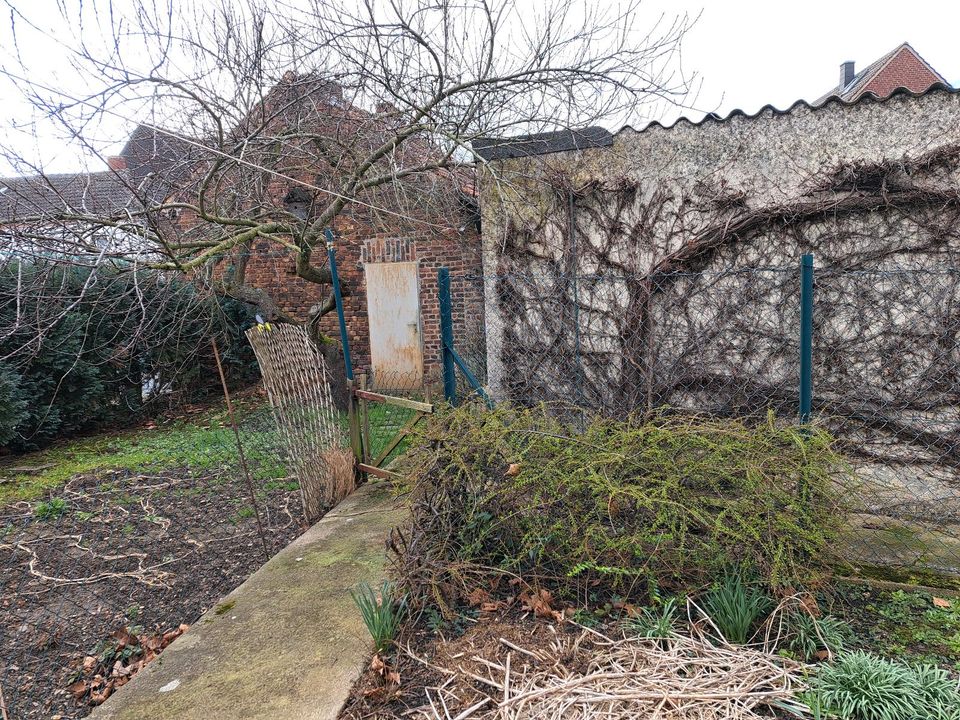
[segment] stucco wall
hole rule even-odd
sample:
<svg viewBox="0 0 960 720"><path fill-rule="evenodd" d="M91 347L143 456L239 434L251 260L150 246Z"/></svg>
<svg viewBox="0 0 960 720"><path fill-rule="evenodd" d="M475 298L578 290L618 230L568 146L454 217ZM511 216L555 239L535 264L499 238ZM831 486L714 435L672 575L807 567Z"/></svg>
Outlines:
<svg viewBox="0 0 960 720"><path fill-rule="evenodd" d="M815 410L835 425L872 484L869 511L923 518L960 516L960 350L960 201L960 95L936 89L920 97L899 93L882 102L867 98L851 106L834 101L816 109L800 103L785 114L764 109L759 115L618 132L611 147L498 161L484 175L481 188L489 388L501 400L575 402L615 413L668 405L735 414L797 412L799 257L812 252L818 266L815 314Z"/></svg>
<svg viewBox="0 0 960 720"><path fill-rule="evenodd" d="M512 273L542 273L560 266L569 271L571 246L576 245L575 267L580 274L645 274L676 252L717 233L716 249L684 266L698 271L760 266L794 267L803 251L816 253L819 265L849 265L869 251L905 249L919 230L904 219L879 208L880 217L871 217L869 199L859 212L832 207L870 194L840 189L834 175L851 168L922 158L960 145L960 95L934 90L925 96L897 95L881 103L867 98L852 106L833 101L816 110L802 104L781 115L767 109L757 117L735 116L723 122L709 120L697 126L683 120L672 128L654 126L639 133L627 127L616 135L613 146L497 162L483 177L481 198L488 321L488 380L494 392L501 395L504 377L502 329L511 325L494 287L494 276ZM944 168L934 163L906 179L919 187L956 192L958 174L956 162ZM904 227L883 232L882 237L855 238L856 228L902 219ZM570 242L565 192L558 184L571 187L576 195L576 237ZM960 245L953 243L939 249L937 263L952 257ZM757 215L759 226L738 234L738 223ZM886 201L881 194L871 207L880 208ZM606 225L594 215L609 211ZM615 205L623 205L615 218L610 217ZM916 261L906 250L902 260Z"/></svg>

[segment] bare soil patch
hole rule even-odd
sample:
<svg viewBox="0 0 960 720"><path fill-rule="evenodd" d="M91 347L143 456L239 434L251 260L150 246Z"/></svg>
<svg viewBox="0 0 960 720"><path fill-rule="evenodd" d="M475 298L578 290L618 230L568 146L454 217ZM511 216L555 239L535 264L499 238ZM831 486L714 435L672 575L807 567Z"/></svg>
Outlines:
<svg viewBox="0 0 960 720"><path fill-rule="evenodd" d="M144 474L127 470L92 472L69 480L54 502L42 504L19 502L0 508L0 664L0 681L10 718L80 718L91 712L91 702L103 701L93 686L82 693L76 682L101 671L109 672L116 661L131 665L147 652L162 649L164 635L175 633L181 624L190 624L265 562L253 508L239 472L201 472L183 468ZM282 479L258 482L257 499L270 556L304 531L297 483ZM116 638L126 638L124 631L143 640L143 645L126 642L120 649ZM90 656L98 662L92 671Z"/></svg>

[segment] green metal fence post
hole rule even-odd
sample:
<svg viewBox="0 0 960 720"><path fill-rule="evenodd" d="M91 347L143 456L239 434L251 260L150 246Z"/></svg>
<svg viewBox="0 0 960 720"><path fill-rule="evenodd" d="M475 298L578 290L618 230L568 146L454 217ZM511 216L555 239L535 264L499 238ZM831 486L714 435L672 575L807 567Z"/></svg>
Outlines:
<svg viewBox="0 0 960 720"><path fill-rule="evenodd" d="M348 423L351 448L358 464L363 463L365 456L365 449L363 445L363 435L361 431L359 408L355 392L356 388L350 351L348 333L343 305L343 301L335 257L334 238L332 230L327 228L325 233L332 287L334 294L344 359L345 373L349 390L348 411ZM358 471L358 480L365 480L365 474Z"/></svg>
<svg viewBox="0 0 960 720"><path fill-rule="evenodd" d="M457 404L456 389L455 364L453 353L453 334L452 303L450 291L450 276L448 267L440 267L438 271L438 285L440 320L442 363L444 398L452 405Z"/></svg>
<svg viewBox="0 0 960 720"><path fill-rule="evenodd" d="M339 324L345 367L345 373L348 381L352 382L354 378L350 352L348 334L345 319L342 296L335 257L334 244L334 235L328 227L325 232L331 278L331 283L333 288Z"/></svg>
<svg viewBox="0 0 960 720"><path fill-rule="evenodd" d="M813 334L814 259L812 254L804 254L801 259L801 286L800 301L801 307L800 336L800 376L799 399L799 419L802 424L809 424L812 407L812 356Z"/></svg>

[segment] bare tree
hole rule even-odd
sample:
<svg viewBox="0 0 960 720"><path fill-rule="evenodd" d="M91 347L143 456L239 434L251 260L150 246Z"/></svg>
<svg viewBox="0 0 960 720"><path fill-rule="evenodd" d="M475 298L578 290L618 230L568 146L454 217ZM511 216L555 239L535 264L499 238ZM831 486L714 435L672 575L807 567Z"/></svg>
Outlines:
<svg viewBox="0 0 960 720"><path fill-rule="evenodd" d="M679 102L690 84L677 67L679 45L691 23L687 17L661 18L642 30L639 0L603 10L594 3L556 0L535 11L519 0L397 0L224 1L217 7L201 2L131 2L124 11L102 2L61 9L63 25L75 30L48 41L62 53L75 81L66 87L10 60L0 72L20 88L31 104L56 123L91 156L106 156L105 129L139 125L138 149L149 149L142 166L100 174L127 191L121 202L82 203L42 172L35 180L52 200L42 205L14 201L24 188L8 189L3 243L15 255L124 271L176 273L207 291L253 303L263 315L300 323L247 274L248 259L257 251L290 255L298 277L323 286L331 281L323 250L325 231L347 225L412 232L447 230L466 169L479 161L470 144L478 138L631 121L663 102ZM10 7L16 42L47 33L28 14ZM310 311L312 321L333 309L328 296ZM24 154L7 147L8 158L22 167Z"/></svg>

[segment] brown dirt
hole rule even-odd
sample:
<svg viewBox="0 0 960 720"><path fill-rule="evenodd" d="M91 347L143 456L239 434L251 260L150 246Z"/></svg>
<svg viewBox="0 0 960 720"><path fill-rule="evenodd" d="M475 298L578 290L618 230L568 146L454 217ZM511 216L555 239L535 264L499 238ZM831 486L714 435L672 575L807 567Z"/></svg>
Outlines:
<svg viewBox="0 0 960 720"><path fill-rule="evenodd" d="M161 633L191 623L266 561L242 479L195 474L186 469L147 476L123 470L76 477L66 485L63 495L70 498L69 510L57 519L40 520L26 502L0 508L0 683L11 720L59 717L66 720L85 716L92 710L86 698L77 701L66 689L80 674L85 656L100 656L108 646L112 634L127 626L139 634ZM263 487L258 502L270 556L302 532L299 491L280 482Z"/></svg>

